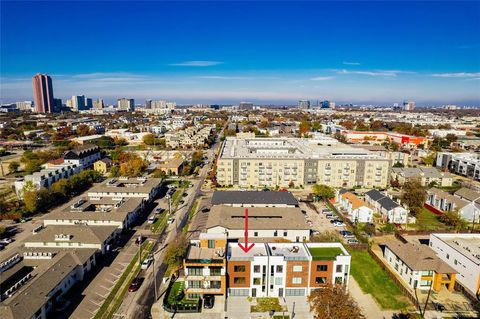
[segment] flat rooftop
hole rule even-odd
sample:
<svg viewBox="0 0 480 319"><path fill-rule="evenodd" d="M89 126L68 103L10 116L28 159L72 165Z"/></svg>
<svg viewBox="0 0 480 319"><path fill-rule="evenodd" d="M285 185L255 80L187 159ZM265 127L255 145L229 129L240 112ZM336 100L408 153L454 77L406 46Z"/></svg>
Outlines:
<svg viewBox="0 0 480 319"><path fill-rule="evenodd" d="M269 252L270 256L283 256L287 260L308 260L308 254L303 244L287 243L269 243L267 245Z"/></svg>
<svg viewBox="0 0 480 319"><path fill-rule="evenodd" d="M459 252L480 266L480 234L433 234L430 236L434 236L441 239L445 243L453 249Z"/></svg>
<svg viewBox="0 0 480 319"><path fill-rule="evenodd" d="M161 178L109 178L103 182L94 186L88 192L89 196L95 195L92 193L118 192L122 192L129 193L127 192L144 193L150 193L153 189L161 184Z"/></svg>
<svg viewBox="0 0 480 319"><path fill-rule="evenodd" d="M273 191L214 191L211 201L212 205L279 205L298 206L299 204L295 197L289 192Z"/></svg>
<svg viewBox="0 0 480 319"><path fill-rule="evenodd" d="M228 246L228 252L227 259L230 260L253 260L254 257L267 256L268 256L268 253L265 244L261 244L259 243L255 244L255 246L247 252L245 252L239 247L237 243L230 243Z"/></svg>
<svg viewBox="0 0 480 319"><path fill-rule="evenodd" d="M336 257L340 255L344 255L344 253L342 249L338 247L308 247L308 249L311 255L313 260L332 260L336 259Z"/></svg>
<svg viewBox="0 0 480 319"><path fill-rule="evenodd" d="M225 249L219 248L199 248L201 247L191 245L189 248L187 255L186 260L191 262L193 261L197 261L206 260L204 261L213 260L217 260L222 261L225 257L225 253L226 255Z"/></svg>
<svg viewBox="0 0 480 319"><path fill-rule="evenodd" d="M341 159L345 158L354 159L366 159L364 158L383 160L387 159L367 150L352 147L346 144L338 143L327 144L323 139L307 138L245 138L227 137L223 144L221 151L220 158L235 159L257 159L261 158L270 159Z"/></svg>

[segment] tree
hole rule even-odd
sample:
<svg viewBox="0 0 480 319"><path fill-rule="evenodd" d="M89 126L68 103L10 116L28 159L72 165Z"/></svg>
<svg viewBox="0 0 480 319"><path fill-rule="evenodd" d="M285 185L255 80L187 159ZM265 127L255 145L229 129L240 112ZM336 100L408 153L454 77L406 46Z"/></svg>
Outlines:
<svg viewBox="0 0 480 319"><path fill-rule="evenodd" d="M28 191L24 192L23 196L23 200L25 205L26 210L31 213L33 213L37 211L39 205L38 191L34 190L30 191Z"/></svg>
<svg viewBox="0 0 480 319"><path fill-rule="evenodd" d="M422 157L422 162L427 166L433 166L434 163L436 159L436 154L437 153L433 152L424 157Z"/></svg>
<svg viewBox="0 0 480 319"><path fill-rule="evenodd" d="M120 175L120 169L118 165L117 165L110 167L110 177L119 177Z"/></svg>
<svg viewBox="0 0 480 319"><path fill-rule="evenodd" d="M133 158L121 164L120 165L120 174L124 176L134 177L138 177L141 176L148 166L148 164L145 160L138 158Z"/></svg>
<svg viewBox="0 0 480 319"><path fill-rule="evenodd" d="M81 124L77 126L76 133L80 136L88 136L90 134L90 130L89 126L88 126L84 124Z"/></svg>
<svg viewBox="0 0 480 319"><path fill-rule="evenodd" d="M169 267L178 267L180 266L183 259L186 254L186 250L187 242L184 235L182 235L176 239L176 241L170 244L165 252L164 261Z"/></svg>
<svg viewBox="0 0 480 319"><path fill-rule="evenodd" d="M309 132L311 128L311 123L308 121L306 120L304 120L300 122L299 129L299 135L302 136Z"/></svg>
<svg viewBox="0 0 480 319"><path fill-rule="evenodd" d="M462 230L467 228L467 221L459 214L458 210L454 211L448 211L443 214L439 216L439 220L445 224L451 226L457 230Z"/></svg>
<svg viewBox="0 0 480 319"><path fill-rule="evenodd" d="M61 196L64 197L68 196L71 190L70 186L70 182L66 179L60 179L60 180L52 184L51 190L53 193Z"/></svg>
<svg viewBox="0 0 480 319"><path fill-rule="evenodd" d="M203 159L203 151L199 150L198 150L194 152L193 153L191 159L191 167L196 167L202 163Z"/></svg>
<svg viewBox="0 0 480 319"><path fill-rule="evenodd" d="M11 161L13 162L10 162L8 166L9 174L13 174L17 173L20 166L20 163L16 161Z"/></svg>
<svg viewBox="0 0 480 319"><path fill-rule="evenodd" d="M329 199L335 197L335 193L334 189L326 185L322 184L316 184L312 186L312 190L314 194L323 198L324 199Z"/></svg>
<svg viewBox="0 0 480 319"><path fill-rule="evenodd" d="M156 138L154 134L146 134L143 138L143 140L142 138L144 144L149 145L154 145L156 141Z"/></svg>
<svg viewBox="0 0 480 319"><path fill-rule="evenodd" d="M405 165L401 162L397 161L393 166L395 168L403 168L404 166Z"/></svg>
<svg viewBox="0 0 480 319"><path fill-rule="evenodd" d="M402 202L406 204L408 207L414 214L418 214L422 209L426 199L427 195L425 188L423 187L419 178L408 178L403 185L402 189L401 198Z"/></svg>
<svg viewBox="0 0 480 319"><path fill-rule="evenodd" d="M328 286L313 290L308 298L310 304L310 308L313 312L316 319L330 318L341 319L361 319L361 311L357 304L347 291L343 285L334 285L328 284Z"/></svg>

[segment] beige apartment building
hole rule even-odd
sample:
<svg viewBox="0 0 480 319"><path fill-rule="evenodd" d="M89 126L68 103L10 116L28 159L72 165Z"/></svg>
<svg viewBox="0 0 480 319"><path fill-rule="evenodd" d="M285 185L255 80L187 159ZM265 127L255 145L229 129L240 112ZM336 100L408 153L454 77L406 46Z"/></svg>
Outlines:
<svg viewBox="0 0 480 319"><path fill-rule="evenodd" d="M348 187L361 186L370 188L377 187L383 188L387 186L390 164L390 160L367 150L352 147L338 142L332 143L329 139L306 138L248 138L228 137L223 144L218 161L217 176L218 183L225 186L232 185L243 187L269 187L306 186L318 183L336 187Z"/></svg>

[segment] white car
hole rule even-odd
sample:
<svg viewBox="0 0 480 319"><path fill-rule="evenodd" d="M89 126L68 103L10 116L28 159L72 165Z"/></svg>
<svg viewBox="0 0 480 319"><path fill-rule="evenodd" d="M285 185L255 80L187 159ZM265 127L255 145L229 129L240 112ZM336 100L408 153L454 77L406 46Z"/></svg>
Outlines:
<svg viewBox="0 0 480 319"><path fill-rule="evenodd" d="M349 244L358 244L359 243L358 240L351 238L352 239L348 239L347 242Z"/></svg>
<svg viewBox="0 0 480 319"><path fill-rule="evenodd" d="M13 242L14 241L10 238L5 238L1 240L0 239L0 243L6 245L7 245Z"/></svg>
<svg viewBox="0 0 480 319"><path fill-rule="evenodd" d="M336 222L332 224L337 227L342 227L346 225L342 222Z"/></svg>
<svg viewBox="0 0 480 319"><path fill-rule="evenodd" d="M167 224L172 224L174 222L174 218L172 217L171 217L167 220Z"/></svg>
<svg viewBox="0 0 480 319"><path fill-rule="evenodd" d="M154 224L156 220L156 217L155 216L151 216L150 218L149 216L148 223L150 224Z"/></svg>
<svg viewBox="0 0 480 319"><path fill-rule="evenodd" d="M153 261L153 257L148 257L142 262L141 267L141 269L148 269L148 268Z"/></svg>

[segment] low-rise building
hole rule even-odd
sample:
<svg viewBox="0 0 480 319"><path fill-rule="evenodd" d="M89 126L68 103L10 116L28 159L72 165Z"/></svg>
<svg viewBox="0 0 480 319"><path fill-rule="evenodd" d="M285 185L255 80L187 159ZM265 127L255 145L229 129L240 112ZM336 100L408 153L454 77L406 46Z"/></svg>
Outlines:
<svg viewBox="0 0 480 319"><path fill-rule="evenodd" d="M291 192L275 191L214 191L211 202L212 205L221 205L235 207L297 207L300 205Z"/></svg>
<svg viewBox="0 0 480 319"><path fill-rule="evenodd" d="M344 135L347 141L354 143L362 143L366 141L380 144L386 141L391 141L396 143L405 148L415 148L419 145L426 145L428 141L426 137L411 136L394 132L365 131L342 131L341 134Z"/></svg>
<svg viewBox="0 0 480 319"><path fill-rule="evenodd" d="M88 191L88 197L91 199L112 198L118 200L129 198L142 198L148 202L154 199L158 192L161 185L162 180L158 178L150 178L142 177L134 178L121 177L117 178L110 178L101 183L94 186Z"/></svg>
<svg viewBox="0 0 480 319"><path fill-rule="evenodd" d="M206 225L206 233L226 234L228 239L240 239L245 237L245 210L248 209L248 237L254 240L269 238L273 240L283 238L295 242L303 242L309 240L310 232L310 228L307 224L305 218L299 208L285 207L252 207L248 208L238 207L231 207L220 205L216 205L211 208Z"/></svg>
<svg viewBox="0 0 480 319"><path fill-rule="evenodd" d="M431 287L433 291L438 292L444 287L451 291L454 289L456 275L457 271L439 258L432 249L425 245L408 243L393 242L395 243L387 243L384 252L384 257L387 262L411 289L427 290Z"/></svg>
<svg viewBox="0 0 480 319"><path fill-rule="evenodd" d="M112 161L111 159L105 157L95 162L94 163L94 170L104 175L108 173L109 172L113 162Z"/></svg>
<svg viewBox="0 0 480 319"><path fill-rule="evenodd" d="M397 168L393 167L391 174L391 181L398 181L402 185L407 179L411 179L415 178L420 180L422 186L429 186L433 184L442 187L447 187L452 186L453 181L453 177L450 173L444 172L432 167L401 168Z"/></svg>
<svg viewBox="0 0 480 319"><path fill-rule="evenodd" d="M84 169L93 166L93 163L101 158L100 149L97 145L85 144L80 146L79 146L74 149L66 152L63 157L65 163L75 164L80 167Z"/></svg>
<svg viewBox="0 0 480 319"><path fill-rule="evenodd" d="M392 223L406 223L408 216L408 211L403 207L399 204L378 190L373 189L365 192L365 200L373 209L375 213L381 214L384 221Z"/></svg>
<svg viewBox="0 0 480 319"><path fill-rule="evenodd" d="M469 294L476 299L480 294L480 234L430 234L430 246L441 260L446 263L457 272L456 280L465 290Z"/></svg>
<svg viewBox="0 0 480 319"><path fill-rule="evenodd" d="M140 215L144 208L146 201L139 197L134 197L117 199L109 197L97 198L87 198L77 197L68 203L56 209L52 212L46 215L43 219L44 226L51 225L77 225L82 224L94 226L113 226L120 229L126 229L130 228Z"/></svg>
<svg viewBox="0 0 480 319"><path fill-rule="evenodd" d="M471 222L475 217L475 221L478 221L480 218L480 204L474 204L473 201L468 201L436 188L432 188L427 191L427 199L426 204L431 206L434 208L444 212L448 212L453 211L458 212L459 215L466 220Z"/></svg>
<svg viewBox="0 0 480 319"><path fill-rule="evenodd" d="M436 166L442 169L446 169L453 173L470 178L476 180L480 180L480 158L479 154L470 152L468 153L453 153L441 152L437 154Z"/></svg>
<svg viewBox="0 0 480 319"><path fill-rule="evenodd" d="M373 219L373 210L368 206L366 202L365 202L359 198L354 194L350 192L344 192L339 195L339 202L344 208L348 213L349 217L352 222L370 223Z"/></svg>
<svg viewBox="0 0 480 319"><path fill-rule="evenodd" d="M19 179L15 181L14 185L17 196L21 198L23 197L24 186L29 185L27 186L32 187L35 189L46 188L50 188L52 184L62 179L67 179L83 170L82 166L76 163L63 163L56 165L48 165L48 167L29 175L26 175L23 179Z"/></svg>
<svg viewBox="0 0 480 319"><path fill-rule="evenodd" d="M206 294L224 295L226 292L226 248L227 242L225 234L211 234L201 233L198 240L192 240L189 245L186 257L184 260L185 286L185 293L188 299L194 299L202 297Z"/></svg>
<svg viewBox="0 0 480 319"><path fill-rule="evenodd" d="M158 169L168 175L180 175L182 172L184 162L183 158L174 158L161 163L158 167Z"/></svg>
<svg viewBox="0 0 480 319"><path fill-rule="evenodd" d="M294 243L269 243L263 244L257 243L250 251L245 252L235 243L228 243L227 262L228 292L229 297L241 296L262 297L306 296L316 289L320 289L328 284L342 284L347 286L350 267L350 261L351 257L340 243L310 243L306 244Z"/></svg>

